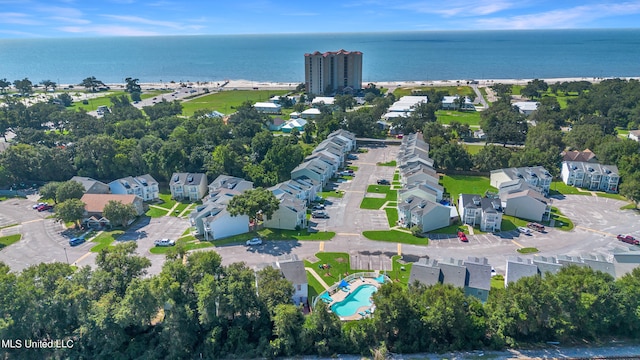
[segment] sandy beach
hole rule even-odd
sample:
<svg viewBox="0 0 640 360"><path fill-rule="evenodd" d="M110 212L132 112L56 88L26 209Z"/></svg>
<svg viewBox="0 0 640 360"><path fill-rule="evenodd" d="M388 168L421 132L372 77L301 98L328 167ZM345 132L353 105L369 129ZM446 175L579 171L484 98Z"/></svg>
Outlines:
<svg viewBox="0 0 640 360"><path fill-rule="evenodd" d="M291 82L259 82L240 79L228 80L204 82L166 83L168 82L141 83L143 90L158 89L176 89L183 86L197 88L208 88L212 91L220 89L229 90L293 90L301 83ZM494 85L498 83L516 85L525 85L533 79L460 79L456 80L390 81L371 81L378 87L390 88L395 87L448 86L467 85L473 83L481 87ZM540 79L550 84L558 82L589 81L593 83L597 83L608 78L592 77L575 77L571 78L556 78ZM113 89L124 88L124 84L107 84ZM640 77L623 77L622 79L640 79Z"/></svg>

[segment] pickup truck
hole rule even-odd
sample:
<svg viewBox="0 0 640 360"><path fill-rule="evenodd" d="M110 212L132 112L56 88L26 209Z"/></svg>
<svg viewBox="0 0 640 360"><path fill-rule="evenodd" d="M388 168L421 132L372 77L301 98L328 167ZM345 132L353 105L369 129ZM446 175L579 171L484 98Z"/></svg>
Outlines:
<svg viewBox="0 0 640 360"><path fill-rule="evenodd" d="M620 235L621 234L617 235L617 237L618 240L629 244L636 245L640 245L640 241L636 239L632 236L628 235Z"/></svg>

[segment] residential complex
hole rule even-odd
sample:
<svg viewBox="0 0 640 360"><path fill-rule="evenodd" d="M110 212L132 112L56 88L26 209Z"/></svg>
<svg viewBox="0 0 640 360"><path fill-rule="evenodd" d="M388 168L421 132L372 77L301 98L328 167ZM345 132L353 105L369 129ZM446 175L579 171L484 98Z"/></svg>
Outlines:
<svg viewBox="0 0 640 360"><path fill-rule="evenodd" d="M504 183L521 179L527 183L537 188L541 192L546 195L548 195L553 176L542 166L535 166L533 167L511 168L500 169L491 171L490 178L490 182L491 186L500 189Z"/></svg>
<svg viewBox="0 0 640 360"><path fill-rule="evenodd" d="M305 61L305 78L306 92L310 94L331 94L337 92L345 92L349 93L362 89L362 52L358 51L350 51L340 50L333 52L327 52L321 53L317 51L313 53L308 53L304 55Z"/></svg>
<svg viewBox="0 0 640 360"><path fill-rule="evenodd" d="M182 200L197 201L203 198L207 192L207 178L205 173L173 173L170 182L170 190L173 199Z"/></svg>
<svg viewBox="0 0 640 360"><path fill-rule="evenodd" d="M618 168L614 165L603 165L596 163L569 161L564 161L562 164L561 176L564 183L568 185L584 188L590 190L596 190L608 192L618 192L618 186L620 178Z"/></svg>
<svg viewBox="0 0 640 360"><path fill-rule="evenodd" d="M413 264L410 275L409 283L416 281L428 286L440 283L445 284L450 284L456 287L464 288L465 294L479 299L483 302L487 301L491 287L492 266L488 264L488 258L468 257L467 260L463 260L450 258L439 261L432 259L421 258Z"/></svg>
<svg viewBox="0 0 640 360"><path fill-rule="evenodd" d="M112 194L132 194L140 196L145 201L153 201L159 199L159 188L158 183L149 173L135 177L126 177L112 181L109 185L110 190Z"/></svg>
<svg viewBox="0 0 640 360"><path fill-rule="evenodd" d="M433 160L428 157L429 144L423 141L421 134L414 133L404 136L397 160L399 166L402 188L398 193L398 224L407 228L417 226L423 233L448 226L457 215L454 207L447 206L440 203L443 199L444 189L439 183L439 177L433 166Z"/></svg>

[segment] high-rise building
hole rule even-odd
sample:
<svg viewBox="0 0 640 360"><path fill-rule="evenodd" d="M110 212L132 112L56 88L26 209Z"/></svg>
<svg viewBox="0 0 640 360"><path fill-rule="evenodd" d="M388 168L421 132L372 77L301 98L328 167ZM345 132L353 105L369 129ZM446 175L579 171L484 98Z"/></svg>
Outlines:
<svg viewBox="0 0 640 360"><path fill-rule="evenodd" d="M358 51L350 51L340 50L335 52L329 52L321 53L317 51L313 53L309 53L305 54L305 79L306 91L310 94L324 94L328 95L335 92L348 92L362 89L362 52Z"/></svg>

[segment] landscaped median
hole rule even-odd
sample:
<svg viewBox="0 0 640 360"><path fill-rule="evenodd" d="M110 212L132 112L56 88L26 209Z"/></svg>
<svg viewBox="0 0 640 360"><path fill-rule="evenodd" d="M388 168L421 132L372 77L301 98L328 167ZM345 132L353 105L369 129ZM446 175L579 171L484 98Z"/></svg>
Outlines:
<svg viewBox="0 0 640 360"><path fill-rule="evenodd" d="M213 247L213 243L206 241L202 241L198 240L195 236L191 235L187 235L181 237L177 239L175 247L182 247L184 251L188 251L202 248ZM151 254L166 254L169 250L175 248L170 246L156 246L150 249Z"/></svg>
<svg viewBox="0 0 640 360"><path fill-rule="evenodd" d="M397 190L392 190L390 185L369 185L367 189L367 193L374 194L382 194L385 196L375 197L367 197L366 194L361 203L360 208L363 209L379 210L381 208L388 202L397 202Z"/></svg>
<svg viewBox="0 0 640 360"><path fill-rule="evenodd" d="M113 230L109 231L103 231L93 239L90 241L98 244L91 248L90 252L99 252L104 249L109 247L113 247L112 243L120 236L125 232L122 230Z"/></svg>
<svg viewBox="0 0 640 360"><path fill-rule="evenodd" d="M364 231L363 236L370 240L390 242L417 245L427 245L429 241L425 236L425 238L417 237L407 232L396 230L373 230L371 231Z"/></svg>
<svg viewBox="0 0 640 360"><path fill-rule="evenodd" d="M19 234L11 234L13 235L9 235L0 237L0 249L15 243L19 241L23 235Z"/></svg>

